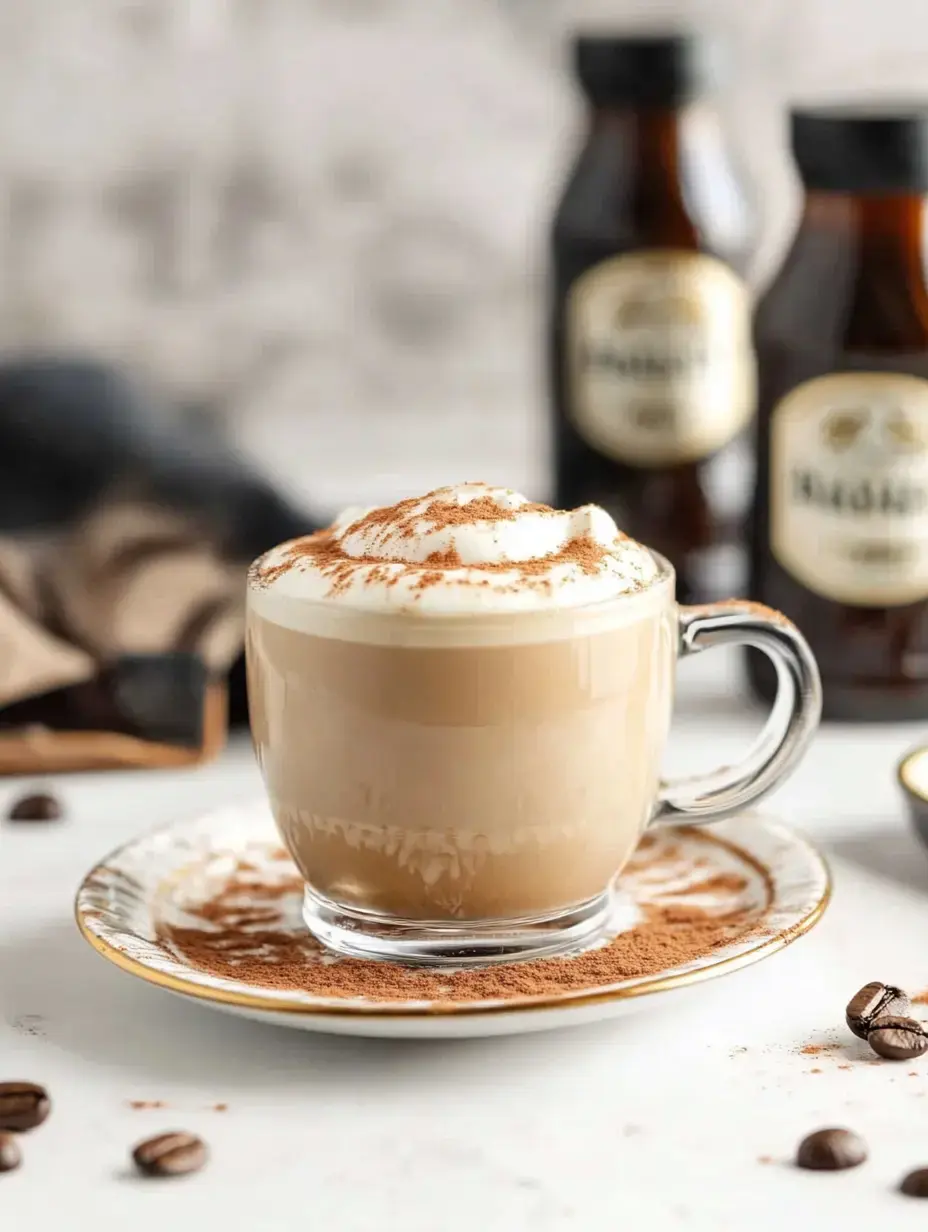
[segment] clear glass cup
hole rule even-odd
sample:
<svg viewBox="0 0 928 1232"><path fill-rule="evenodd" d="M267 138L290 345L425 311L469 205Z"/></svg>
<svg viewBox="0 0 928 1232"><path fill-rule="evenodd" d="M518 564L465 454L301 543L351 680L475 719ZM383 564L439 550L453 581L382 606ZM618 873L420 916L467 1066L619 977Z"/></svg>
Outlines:
<svg viewBox="0 0 928 1232"><path fill-rule="evenodd" d="M254 580L249 587L247 644L251 732L281 837L306 881L304 916L309 929L326 945L342 954L405 962L459 965L548 956L593 940L609 928L614 882L648 826L670 822L705 823L736 813L776 785L799 759L818 723L821 701L817 668L806 643L792 624L773 610L739 600L691 608L675 604L673 568L657 556L661 575L646 590L575 609L473 616L360 612L335 603L269 597ZM778 671L779 691L765 729L742 763L693 780L663 782L659 771L670 727L677 658L731 643L755 646L770 656Z"/></svg>

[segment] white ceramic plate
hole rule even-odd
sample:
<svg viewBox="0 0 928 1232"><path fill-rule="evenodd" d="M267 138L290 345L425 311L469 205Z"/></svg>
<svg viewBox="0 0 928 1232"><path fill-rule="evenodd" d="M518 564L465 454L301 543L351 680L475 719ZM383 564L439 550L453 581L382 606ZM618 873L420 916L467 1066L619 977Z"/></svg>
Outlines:
<svg viewBox="0 0 928 1232"><path fill-rule="evenodd" d="M630 927L645 905L670 901L700 903L698 887L712 883L728 888L704 905L714 910L749 909L762 919L762 928L681 966L616 983L594 983L566 992L507 1000L402 1001L352 996L320 996L294 987L274 988L253 973L214 974L195 965L162 935L164 926L190 922L189 907L205 900L243 860L258 886L292 879L294 869L282 855L266 804L258 803L202 816L155 831L115 851L89 873L77 894L76 915L82 934L108 961L146 981L224 1011L283 1026L327 1032L373 1036L438 1038L506 1034L580 1024L621 1015L646 1006L655 995L736 970L778 951L812 927L822 915L830 894L829 872L821 856L810 843L782 825L752 814L702 829L655 829L649 867L623 875L617 915L621 927ZM293 888L281 896L270 895L294 939L302 945L299 893ZM315 955L312 960L337 965L340 960Z"/></svg>

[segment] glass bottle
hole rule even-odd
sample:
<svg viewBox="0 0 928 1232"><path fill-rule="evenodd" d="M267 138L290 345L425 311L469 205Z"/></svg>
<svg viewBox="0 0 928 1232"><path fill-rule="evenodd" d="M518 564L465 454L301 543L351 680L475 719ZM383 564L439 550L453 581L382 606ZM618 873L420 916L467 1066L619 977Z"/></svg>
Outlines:
<svg viewBox="0 0 928 1232"><path fill-rule="evenodd" d="M801 627L816 654L823 677L825 718L852 720L890 720L928 717L928 293L925 264L925 193L928 188L928 103L923 107L852 105L795 109L792 115L792 147L806 193L798 229L783 265L758 307L754 332L759 361L758 472L751 555L751 596L782 610ZM748 671L756 693L772 697L774 682L752 654Z"/></svg>
<svg viewBox="0 0 928 1232"><path fill-rule="evenodd" d="M621 528L669 557L678 571L678 593L684 601L743 590L741 532L750 499L748 427L756 407L755 372L750 336L750 305L745 276L755 237L751 212L724 146L717 117L708 99L716 80L713 45L693 33L655 35L580 35L574 42L576 72L588 102L588 133L559 203L553 225L550 348L554 423L555 503L562 508L595 501L613 514Z"/></svg>

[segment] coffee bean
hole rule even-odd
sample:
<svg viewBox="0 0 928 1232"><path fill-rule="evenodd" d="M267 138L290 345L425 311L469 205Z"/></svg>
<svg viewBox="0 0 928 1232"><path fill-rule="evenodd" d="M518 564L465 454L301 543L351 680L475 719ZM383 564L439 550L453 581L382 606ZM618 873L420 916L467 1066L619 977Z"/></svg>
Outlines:
<svg viewBox="0 0 928 1232"><path fill-rule="evenodd" d="M61 818L63 811L59 800L54 796L48 793L34 793L22 797L15 802L10 809L8 815L9 821L40 822L56 820Z"/></svg>
<svg viewBox="0 0 928 1232"><path fill-rule="evenodd" d="M902 989L877 982L871 982L860 989L849 1002L846 1008L846 1022L851 1031L861 1039L867 1039L871 1023L876 1018L887 1015L904 1016L909 1014L911 1007L909 997Z"/></svg>
<svg viewBox="0 0 928 1232"><path fill-rule="evenodd" d="M919 1198L928 1198L928 1168L919 1168L909 1173L900 1184L900 1191L908 1196Z"/></svg>
<svg viewBox="0 0 928 1232"><path fill-rule="evenodd" d="M162 1177L188 1174L197 1171L203 1167L207 1159L207 1149L205 1143L195 1135L180 1130L156 1136L139 1144L134 1148L132 1155L135 1164L144 1175L155 1177Z"/></svg>
<svg viewBox="0 0 928 1232"><path fill-rule="evenodd" d="M862 1164L866 1159L868 1154L866 1144L860 1136L852 1131L840 1128L830 1128L814 1132L802 1140L797 1152L796 1165L802 1168L812 1170L839 1170L848 1169Z"/></svg>
<svg viewBox="0 0 928 1232"><path fill-rule="evenodd" d="M35 1128L43 1122L50 1112L51 1104L45 1088L39 1085L27 1082L2 1082L0 1086L0 1129L21 1132Z"/></svg>
<svg viewBox="0 0 928 1232"><path fill-rule="evenodd" d="M919 1056L928 1051L928 1033L920 1022L912 1018L896 1016L882 1016L872 1022L868 1038L869 1044L877 1054L887 1059L898 1060L908 1060Z"/></svg>
<svg viewBox="0 0 928 1232"><path fill-rule="evenodd" d="M0 1173L12 1171L19 1167L22 1161L21 1150L14 1134L6 1132L0 1132Z"/></svg>

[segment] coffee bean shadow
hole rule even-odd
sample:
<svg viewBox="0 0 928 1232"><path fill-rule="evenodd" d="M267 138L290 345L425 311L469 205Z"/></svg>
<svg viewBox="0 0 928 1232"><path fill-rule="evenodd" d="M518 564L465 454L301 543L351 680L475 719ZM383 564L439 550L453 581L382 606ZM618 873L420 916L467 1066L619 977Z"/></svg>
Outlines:
<svg viewBox="0 0 928 1232"><path fill-rule="evenodd" d="M367 1093L444 1073L453 1063L455 1081L479 1085L504 1062L509 1081L516 1083L546 1065L556 1066L565 1040L561 1031L465 1040L391 1040L318 1034L247 1021L171 995L112 967L88 947L71 923L64 920L0 946L0 1013L11 1025L26 1020L42 1021L41 1046L60 1049L88 1062L124 1072L129 1090L135 1084L156 1090L158 1083L214 1090L232 1103L237 1091L308 1088L317 1093L354 1088ZM608 1031L621 1036L625 1021L571 1028L570 1037L576 1048L586 1036Z"/></svg>
<svg viewBox="0 0 928 1232"><path fill-rule="evenodd" d="M928 852L911 832L884 827L850 837L821 842L827 856L852 862L871 874L920 893L928 892Z"/></svg>

